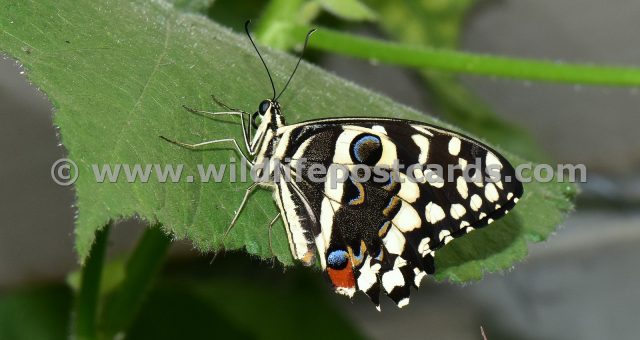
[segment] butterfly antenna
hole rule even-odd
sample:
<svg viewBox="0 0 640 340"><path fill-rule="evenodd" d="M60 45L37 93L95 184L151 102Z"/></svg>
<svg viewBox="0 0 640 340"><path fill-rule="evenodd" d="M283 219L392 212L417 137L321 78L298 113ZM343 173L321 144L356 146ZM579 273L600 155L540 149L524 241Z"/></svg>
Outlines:
<svg viewBox="0 0 640 340"><path fill-rule="evenodd" d="M276 95L276 90L274 84L273 79L267 66L266 63L257 47L251 35L249 30L249 26L251 22L251 20L247 20L245 23L245 30L248 37L250 41L258 55L264 66L272 86L273 93L273 97L272 97L275 101Z"/></svg>
<svg viewBox="0 0 640 340"><path fill-rule="evenodd" d="M278 99L284 92L288 86L297 70L298 67L302 59L307 46L311 35L316 31L316 29L312 29L307 33L303 47L302 51L293 71L283 89L274 100L277 101Z"/></svg>

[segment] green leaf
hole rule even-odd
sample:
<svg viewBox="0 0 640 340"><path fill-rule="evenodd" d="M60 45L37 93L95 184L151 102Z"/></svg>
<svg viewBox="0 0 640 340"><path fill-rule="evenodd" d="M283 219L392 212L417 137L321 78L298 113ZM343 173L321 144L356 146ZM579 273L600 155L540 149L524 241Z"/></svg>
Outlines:
<svg viewBox="0 0 640 340"><path fill-rule="evenodd" d="M320 4L323 9L332 14L343 19L353 21L370 21L375 20L377 16L374 11L358 0L315 0Z"/></svg>
<svg viewBox="0 0 640 340"><path fill-rule="evenodd" d="M81 6L70 0L32 2L2 2L0 6L0 50L23 62L29 78L49 97L56 109L54 120L70 158L78 164L76 246L80 259L84 260L94 240L95 231L111 219L138 217L152 224L159 223L176 239L188 238L201 251L219 250L222 245L222 236L249 183L229 183L228 176L220 183L199 183L196 164L228 164L232 158L238 163L240 158L230 145L207 152L192 152L162 141L158 136L163 135L185 142L197 142L219 138L241 138L240 126L234 117L213 120L187 113L180 106L184 104L213 111L221 110L210 101L211 93L233 106L250 111L272 92L263 68L245 37L233 33L201 16L181 13L164 1L113 1L106 3L85 2ZM509 217L469 236L479 241L472 247L464 246L467 241L452 242L446 259L439 256L440 274L461 280L475 278L480 270L506 268L526 252L525 241L544 239L562 219L574 194L574 186L552 183L525 184L525 196ZM449 126L303 62L288 91L281 99L289 124L315 118L342 116L388 116L419 120L443 126ZM264 258L270 257L268 223L277 213L270 191L261 190L254 193L224 244L227 249L241 249ZM185 164L180 183L160 183L153 175L148 183L126 183L124 176L116 183L97 183L91 165L113 164ZM264 56L271 69L278 87L282 87L296 61L295 57L263 47ZM278 259L289 266L292 260L283 225L274 225L273 250ZM507 153L507 158L516 165L525 161ZM186 175L197 176L193 183L187 182Z"/></svg>
<svg viewBox="0 0 640 340"><path fill-rule="evenodd" d="M181 9L187 12L192 12L196 13L201 12L206 12L215 1L216 0L167 0L168 2L173 3L174 7Z"/></svg>

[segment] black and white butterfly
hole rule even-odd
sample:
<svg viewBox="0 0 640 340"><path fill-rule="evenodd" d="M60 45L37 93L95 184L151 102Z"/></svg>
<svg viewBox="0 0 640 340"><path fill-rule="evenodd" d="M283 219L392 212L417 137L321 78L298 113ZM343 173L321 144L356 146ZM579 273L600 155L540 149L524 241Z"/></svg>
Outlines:
<svg viewBox="0 0 640 340"><path fill-rule="evenodd" d="M243 200L232 221L232 227L251 192L259 185L272 189L280 212L270 225L282 217L293 257L306 265L314 265L318 256L322 267L337 292L351 297L358 290L363 291L379 308L379 296L382 291L401 307L408 305L411 286L418 287L425 276L435 272L434 258L437 250L453 239L485 226L508 213L523 194L523 187L516 178L514 169L504 157L484 144L455 132L420 122L396 119L360 118L320 119L286 126L278 100L300 63L300 58L289 80L278 96L267 67L273 90L273 97L261 102L254 114L229 108L220 102L229 112L210 112L188 109L193 112L215 115L238 115L241 119L246 155L234 139L223 139L194 144L169 141L188 148L196 148L220 142L232 142L251 164L274 164L267 170L267 181L253 183L247 190ZM349 178L340 183L331 180L329 170L323 181L311 180L311 166L320 165L328 169L339 166L349 169L366 167L393 168L394 162L409 165L417 164L411 174L401 171L384 182L372 177L364 182ZM446 180L428 180L433 164L445 169L457 166ZM481 165L470 181L462 172L470 163ZM266 69L265 63L250 35L247 22L244 28ZM295 170L290 181L284 177L286 165ZM417 174L424 176L422 181L408 181L408 176ZM304 40L307 45L311 31Z"/></svg>

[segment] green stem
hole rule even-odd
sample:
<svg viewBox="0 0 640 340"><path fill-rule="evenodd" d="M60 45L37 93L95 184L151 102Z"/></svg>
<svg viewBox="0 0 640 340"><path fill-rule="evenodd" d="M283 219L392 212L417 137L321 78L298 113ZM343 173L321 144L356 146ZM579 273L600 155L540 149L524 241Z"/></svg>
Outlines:
<svg viewBox="0 0 640 340"><path fill-rule="evenodd" d="M161 268L172 240L157 226L147 229L127 262L125 269L125 278L119 287L107 300L101 316L101 328L105 338L111 338L118 333L126 331L137 315L147 293Z"/></svg>
<svg viewBox="0 0 640 340"><path fill-rule="evenodd" d="M450 50L407 45L356 36L325 28L317 31L308 47L311 48L384 63L449 72L559 83L565 83L591 85L624 86L640 86L640 68L608 66L601 66L586 64L576 64L504 57L461 52ZM298 36L303 36L311 27L307 25L296 25L290 29Z"/></svg>
<svg viewBox="0 0 640 340"><path fill-rule="evenodd" d="M109 224L97 232L95 240L81 273L81 280L75 303L75 321L74 325L75 339L84 340L96 339L96 320L98 301L102 271L110 227Z"/></svg>

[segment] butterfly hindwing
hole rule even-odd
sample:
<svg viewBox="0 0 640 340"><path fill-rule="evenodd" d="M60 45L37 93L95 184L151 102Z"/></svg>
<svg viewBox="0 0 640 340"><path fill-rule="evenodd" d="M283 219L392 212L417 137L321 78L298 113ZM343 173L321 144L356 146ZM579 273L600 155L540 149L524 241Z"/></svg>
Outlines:
<svg viewBox="0 0 640 340"><path fill-rule="evenodd" d="M280 140L275 156L292 165L294 183L288 191L295 191L297 197L287 204L305 203L305 209L318 218L301 225L310 228L304 239L315 238L315 243L323 268L337 291L350 296L357 290L363 291L378 305L381 290L400 306L407 305L411 286L418 287L422 278L435 271L434 263L435 251L453 239L488 224L507 213L522 195L522 186L515 178L515 171L508 161L487 146L462 135L422 123L389 119L339 119L313 121L284 127L277 131ZM353 177L340 182L332 174L331 167L346 167L353 171L356 166L360 169L392 168L394 163L402 165L397 178L389 177L387 181L380 181L379 177L371 176L365 182ZM312 174L313 165L320 165L328 169L324 177ZM500 181L492 182L491 175L499 174ZM471 164L478 165L475 170L469 168ZM298 223L292 229L301 229ZM434 167L443 169L439 174ZM289 233L297 232L288 228Z"/></svg>

